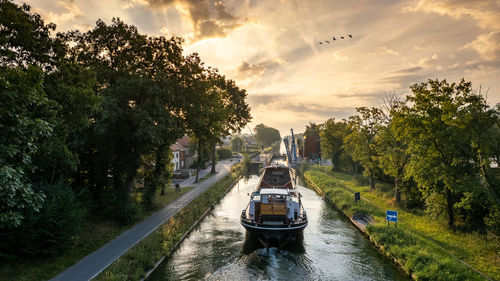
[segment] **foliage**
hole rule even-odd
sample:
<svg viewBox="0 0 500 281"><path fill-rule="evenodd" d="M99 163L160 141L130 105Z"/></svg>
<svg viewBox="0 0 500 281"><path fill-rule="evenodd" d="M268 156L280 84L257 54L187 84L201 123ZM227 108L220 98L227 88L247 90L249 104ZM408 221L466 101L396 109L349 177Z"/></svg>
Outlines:
<svg viewBox="0 0 500 281"><path fill-rule="evenodd" d="M462 199L467 200L480 197L474 196L465 199L464 195L475 190L475 186L479 185L480 165L473 159L483 159L485 155L479 155L473 151L473 147L485 147L479 136L472 137L470 131L487 131L493 125L492 121L485 121L483 125L477 124L475 129L471 129L468 125L471 119L470 112L474 112L476 123L480 123L481 116L494 120L494 115L490 118L485 116L488 112L487 107L480 95L473 93L470 82L449 83L445 81L429 80L428 83L416 84L412 86L412 93L407 98L410 105L404 105L395 118L395 124L398 137L406 142L408 146L408 153L412 155L405 176L413 178L425 194L439 193L444 196L446 205L446 213L448 217L448 225L453 228L456 222L455 209L467 206L459 203ZM484 215L476 219L483 221ZM493 190L491 195L496 195Z"/></svg>
<svg viewBox="0 0 500 281"><path fill-rule="evenodd" d="M243 148L244 142L244 140L239 136L236 135L232 137L231 142L231 150L234 152L241 152Z"/></svg>
<svg viewBox="0 0 500 281"><path fill-rule="evenodd" d="M314 186L321 192L340 210L346 215L350 216L355 213L367 213L375 220L374 224L369 224L367 228L370 239L380 250L392 260L401 265L406 272L417 280L485 280L482 276L463 264L460 259L493 279L500 273L500 262L495 258L500 247L500 240L498 236L491 234L482 234L475 232L465 233L453 231L442 227L439 221L429 221L428 214L413 214L398 207L392 206L382 193L369 192L369 186L360 186L355 183L353 177L347 174L329 171L326 167L319 167L311 166L304 173L309 186ZM385 211L389 209L398 211L399 222L397 228L392 225L388 228L385 221ZM360 192L362 201L356 205L353 203L354 192ZM441 198L435 201L440 201L445 199L440 194ZM443 206L442 202L439 206Z"/></svg>
<svg viewBox="0 0 500 281"><path fill-rule="evenodd" d="M153 212L161 208L190 191L193 187L183 187L178 191L172 188L166 189L164 197L160 195L160 191L157 191L157 195L154 200L154 208L144 212L142 217L128 225L120 225L109 219L104 218L94 214L87 219L80 231L70 238L72 245L64 251L53 257L38 257L9 260L3 260L0 264L0 280L24 281L37 280L49 280L68 267L76 263L81 259L98 249L131 227L139 221L150 215ZM141 199L137 195L134 199ZM87 194L82 194L84 198Z"/></svg>
<svg viewBox="0 0 500 281"><path fill-rule="evenodd" d="M261 123L257 125L254 129L255 133L255 138L256 142L265 147L268 147L272 145L272 143L276 142L281 140L280 134L278 130L274 128L270 127L267 126Z"/></svg>
<svg viewBox="0 0 500 281"><path fill-rule="evenodd" d="M339 171L346 166L351 166L343 163L342 159L346 158L350 159L350 155L345 151L343 144L345 138L351 133L351 129L348 124L345 120L337 121L336 123L335 118L331 118L323 124L320 132L321 142L321 150L325 156L330 158L333 165L333 169ZM349 162L353 162L352 160Z"/></svg>
<svg viewBox="0 0 500 281"><path fill-rule="evenodd" d="M163 256L168 256L175 248L187 232L199 219L202 214L209 209L221 199L224 194L231 186L239 175L240 168L241 164L233 166L233 172L213 185L206 191L192 201L185 207L171 218L164 224L132 248L119 259L114 262L105 270L96 277L96 280L119 280L123 278L127 280L141 280L144 276L145 272L153 267L155 263Z"/></svg>
<svg viewBox="0 0 500 281"><path fill-rule="evenodd" d="M27 70L5 68L1 68L0 77L0 182L0 227L12 227L19 226L25 216L24 211L37 211L40 207L44 196L34 190L28 176L36 169L32 160L33 156L41 146L44 140L53 134L53 126L51 122L53 118L53 105L43 91L43 73L39 68L30 66Z"/></svg>
<svg viewBox="0 0 500 281"><path fill-rule="evenodd" d="M225 148L221 148L217 150L217 158L220 159L228 159L232 157L232 151L229 149Z"/></svg>
<svg viewBox="0 0 500 281"><path fill-rule="evenodd" d="M448 220L448 227L453 228L458 227L463 231L498 231L500 223L496 211L500 205L499 189L500 183L500 173L491 164L498 160L500 144L500 104L494 107L489 106L480 91L473 91L471 83L462 79L457 83L449 83L445 80L430 80L426 83L416 84L411 87L412 92L403 102L396 94L386 95L385 104L380 108L357 108L358 115L349 117L349 121L339 122L332 118L324 123L321 128L322 151L332 158L333 170L341 170L357 174L358 168L363 170L363 175L369 177L372 190L376 179L386 184L392 182L394 189L393 197L396 204L420 213L426 212L439 222L444 215ZM355 176L359 183L363 183L366 178Z"/></svg>
<svg viewBox="0 0 500 281"><path fill-rule="evenodd" d="M79 198L80 194L76 194L69 185L61 180L53 184L44 184L37 188L37 191L44 194L45 198L42 206L38 212L34 211L28 212L25 220L21 226L11 229L2 228L0 231L0 238L2 241L0 248L1 258L9 258L19 256L39 257L42 256L52 256L59 253L72 243L71 238L81 230L87 210L82 204Z"/></svg>
<svg viewBox="0 0 500 281"><path fill-rule="evenodd" d="M238 130L251 119L245 91L211 67L206 67L197 54L183 55L182 38L149 37L139 32L135 27L115 18L108 24L101 20L96 21L96 26L85 32L76 30L65 33L54 34L56 25L45 24L40 15L32 12L27 4L20 6L10 1L0 0L0 212L0 228L9 230L6 235L12 238L19 229L45 237L34 229L34 221L45 213L36 212L60 208L58 201L43 202L45 192L35 187L55 182L58 177L75 195L86 189L86 200L75 196L74 205L85 204L92 216L102 217L107 215L125 225L134 221L134 217L154 208L156 191L164 188L172 176L170 164L170 146L183 134L192 133L207 144L215 144L221 137ZM65 246L75 245L68 239L70 243L44 244L46 255L59 253ZM146 194L137 193L135 183L144 179L148 186ZM13 249L6 249L4 253L14 253Z"/></svg>
<svg viewBox="0 0 500 281"><path fill-rule="evenodd" d="M350 134L344 139L344 147L350 154L355 161L359 161L363 167L365 176L369 176L371 189L373 189L375 185L375 174L377 173L378 165L377 157L378 155L375 145L375 137L379 132L382 113L380 109L374 108L370 109L363 107L355 109L361 115L352 116L349 121L350 126L352 130Z"/></svg>

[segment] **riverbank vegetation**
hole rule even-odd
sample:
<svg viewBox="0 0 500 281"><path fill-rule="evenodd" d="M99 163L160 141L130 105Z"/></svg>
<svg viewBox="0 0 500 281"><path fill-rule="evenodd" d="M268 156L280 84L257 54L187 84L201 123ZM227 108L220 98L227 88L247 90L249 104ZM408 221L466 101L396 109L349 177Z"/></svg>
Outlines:
<svg viewBox="0 0 500 281"><path fill-rule="evenodd" d="M78 238L91 220L108 220L120 226L129 226L156 208L157 196L174 196L167 191L172 174L170 146L181 136L188 133L196 141L200 164L210 152L215 160L215 146L221 137L237 131L250 120L246 92L215 69L204 64L196 53L184 55L181 38L152 37L140 33L137 28L115 18L108 24L98 19L95 26L84 32L77 30L56 34L56 25L44 23L40 15L33 13L28 5L18 5L8 0L0 0L0 117L0 271L7 272L9 266L32 259L48 259L76 252L80 258L86 254L74 249L81 246Z"/></svg>
<svg viewBox="0 0 500 281"><path fill-rule="evenodd" d="M116 280L140 280L144 277L146 272L154 267L155 263L159 261L163 256L167 256L167 258L186 234L200 218L207 211L222 198L227 191L244 171L244 163L233 166L231 173L213 185L206 191L196 198L164 224L141 241L121 257L114 262L105 270L97 276L95 280L115 281Z"/></svg>
<svg viewBox="0 0 500 281"><path fill-rule="evenodd" d="M329 158L333 166L326 170L308 171L314 182L323 188L329 186L325 192L346 215L365 212L376 218L379 224L368 227L368 231L387 253L401 260L406 270L413 273L418 280L469 280L475 273L460 265L459 258L494 279L499 276L500 194L500 175L498 165L500 158L500 105L489 106L480 91L473 90L471 83L463 80L456 83L435 80L413 85L405 100L396 94L386 96L384 105L379 108L357 108L357 115L341 120L330 119L316 127L320 136L323 158ZM386 210L399 210L401 219L397 230L387 231L382 222ZM362 205L354 206L353 194L357 190L365 200Z"/></svg>
<svg viewBox="0 0 500 281"><path fill-rule="evenodd" d="M367 232L374 243L379 246L381 251L389 257L396 258L396 261L408 275L412 275L415 280L487 280L483 276L463 264L460 260L480 271L494 280L500 275L500 263L497 255L500 250L500 239L494 234L483 234L476 232L465 233L450 230L439 221L429 220L427 215L414 213L394 206L392 201L387 199L392 195L391 191L370 192L369 184L365 185L359 184L354 176L340 172L333 172L327 167L312 166L304 171L306 180L318 187L333 204L341 211L348 216L355 214L368 214L376 221L367 227ZM385 210L398 210L398 223L396 228L393 222L389 227L385 221ZM354 192L361 192L363 201L355 204L354 199Z"/></svg>

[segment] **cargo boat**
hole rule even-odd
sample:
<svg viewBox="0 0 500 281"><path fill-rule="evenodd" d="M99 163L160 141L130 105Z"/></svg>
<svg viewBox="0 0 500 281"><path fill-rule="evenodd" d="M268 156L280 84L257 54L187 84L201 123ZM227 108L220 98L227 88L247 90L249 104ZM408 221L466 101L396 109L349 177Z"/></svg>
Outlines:
<svg viewBox="0 0 500 281"><path fill-rule="evenodd" d="M250 234L256 235L260 242L267 246L278 243L279 245L298 238L302 238L303 229L308 225L307 215L301 201L301 196L296 187L296 176L294 170L286 166L278 164L274 164L264 168L255 191L250 194L250 201L247 206L242 212L241 217L241 223Z"/></svg>

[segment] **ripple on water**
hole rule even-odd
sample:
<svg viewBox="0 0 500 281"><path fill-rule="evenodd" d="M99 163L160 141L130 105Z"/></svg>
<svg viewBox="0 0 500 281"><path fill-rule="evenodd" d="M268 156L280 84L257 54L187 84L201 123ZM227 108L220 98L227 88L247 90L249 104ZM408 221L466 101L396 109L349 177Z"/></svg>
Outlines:
<svg viewBox="0 0 500 281"><path fill-rule="evenodd" d="M309 225L304 231L303 241L289 245L284 249L271 248L268 250L260 247L259 243L246 234L239 222L239 215L248 202L247 193L251 193L259 177L252 177L246 182L242 179L187 238L176 252L151 276L152 280L260 280L407 280L377 254L366 240L348 222L311 190L299 186L304 205L308 213Z"/></svg>

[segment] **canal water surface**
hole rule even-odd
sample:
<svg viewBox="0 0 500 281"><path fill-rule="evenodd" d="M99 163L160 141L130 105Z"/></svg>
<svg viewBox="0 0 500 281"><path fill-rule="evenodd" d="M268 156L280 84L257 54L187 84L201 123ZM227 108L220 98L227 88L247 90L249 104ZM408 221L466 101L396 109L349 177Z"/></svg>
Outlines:
<svg viewBox="0 0 500 281"><path fill-rule="evenodd" d="M148 280L198 280L202 279L215 280L407 280L400 272L378 254L354 227L334 209L312 190L299 186L299 191L303 194L302 201L308 213L309 224L304 231L303 240L289 245L283 249L272 248L268 249L262 248L253 237L248 237L239 221L239 216L248 203L249 198L247 194L252 192L259 179L255 175L247 179L242 179L234 186L214 209L182 243L178 250L155 271Z"/></svg>

